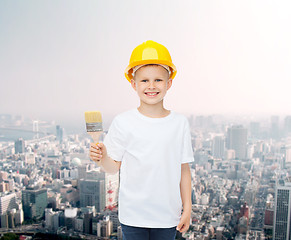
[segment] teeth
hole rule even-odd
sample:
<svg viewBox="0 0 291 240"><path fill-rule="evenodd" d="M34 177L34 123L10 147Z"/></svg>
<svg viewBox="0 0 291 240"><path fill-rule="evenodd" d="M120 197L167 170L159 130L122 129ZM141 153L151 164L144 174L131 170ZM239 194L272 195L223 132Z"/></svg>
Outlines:
<svg viewBox="0 0 291 240"><path fill-rule="evenodd" d="M156 95L158 93L145 93L148 95Z"/></svg>

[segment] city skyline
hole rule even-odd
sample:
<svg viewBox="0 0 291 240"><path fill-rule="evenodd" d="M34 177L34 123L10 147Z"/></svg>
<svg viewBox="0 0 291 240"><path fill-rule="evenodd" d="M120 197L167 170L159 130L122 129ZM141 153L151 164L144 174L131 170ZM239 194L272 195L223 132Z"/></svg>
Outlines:
<svg viewBox="0 0 291 240"><path fill-rule="evenodd" d="M0 81L1 85L0 92L4 103L0 107L0 113L30 116L36 119L44 119L82 124L84 112L90 110L99 110L107 119L124 111L138 106L139 99L124 76L123 72L128 63L131 52L135 46L149 39L162 43L169 49L178 72L171 88L165 97L165 106L172 110L187 114L201 115L218 114L291 115L289 94L291 75L290 71L291 61L291 32L289 27L291 3L287 1L274 2L262 0L238 2L228 1L218 2L202 1L156 2L152 1L140 2L138 6L131 0L121 2L109 2L93 1L84 3L67 1L56 2L12 1L1 1L0 6Z"/></svg>
<svg viewBox="0 0 291 240"><path fill-rule="evenodd" d="M177 237L189 240L206 238L219 240L226 239L270 239L274 236L284 235L286 231L286 223L290 222L290 216L285 214L286 207L286 195L283 191L287 185L291 186L290 176L291 156L291 116L285 118L283 128L279 124L279 116L271 116L269 123L249 121L246 128L236 122L230 123L228 119L221 119L210 116L194 116L189 119L191 130L191 143L193 150L195 162L190 165L191 177L191 197L192 205L190 230ZM49 135L31 131L31 137L25 139L5 140L0 142L0 206L1 220L0 225L2 232L22 233L28 230L38 234L61 234L65 236L74 236L87 239L105 239L110 236L120 240L122 233L118 216L119 182L119 174L107 174L89 158L90 136L86 134L64 134L62 126L52 126L56 130ZM12 118L10 126L27 127L28 122L24 121L19 118ZM41 130L49 123L36 121L30 124L34 130ZM7 123L11 120L10 115L5 119L0 114L0 125ZM280 223L283 218L284 224Z"/></svg>

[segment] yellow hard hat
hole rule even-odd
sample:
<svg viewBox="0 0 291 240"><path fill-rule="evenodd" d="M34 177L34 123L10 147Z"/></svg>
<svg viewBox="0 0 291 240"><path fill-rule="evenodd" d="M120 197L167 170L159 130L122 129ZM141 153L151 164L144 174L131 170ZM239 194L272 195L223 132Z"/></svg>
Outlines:
<svg viewBox="0 0 291 240"><path fill-rule="evenodd" d="M130 83L133 77L132 72L132 68L138 65L151 64L161 64L169 66L171 69L171 74L170 78L173 79L175 76L177 72L176 68L172 61L170 54L166 47L161 44L158 43L151 40L149 40L137 46L133 51L131 55L128 67L125 70L125 76Z"/></svg>

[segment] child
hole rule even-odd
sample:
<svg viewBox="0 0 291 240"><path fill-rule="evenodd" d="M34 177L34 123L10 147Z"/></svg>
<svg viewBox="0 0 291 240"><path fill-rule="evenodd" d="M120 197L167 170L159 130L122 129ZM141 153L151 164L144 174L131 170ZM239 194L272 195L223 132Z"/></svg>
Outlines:
<svg viewBox="0 0 291 240"><path fill-rule="evenodd" d="M182 115L164 108L163 101L168 89L172 86L172 81L176 74L176 68L172 62L169 52L164 46L153 41L148 41L134 48L131 56L130 63L126 70L125 75L140 98L140 105L137 109L133 109L120 114L115 117L103 142L95 146L91 143L90 152L90 158L94 161L100 161L104 170L109 173L116 173L120 170L119 209L119 220L121 224L124 240L170 240L175 239L176 231L185 232L189 227L192 207L191 198L191 176L188 162L194 162L189 125L186 117ZM183 214L181 215L182 205L183 203Z"/></svg>

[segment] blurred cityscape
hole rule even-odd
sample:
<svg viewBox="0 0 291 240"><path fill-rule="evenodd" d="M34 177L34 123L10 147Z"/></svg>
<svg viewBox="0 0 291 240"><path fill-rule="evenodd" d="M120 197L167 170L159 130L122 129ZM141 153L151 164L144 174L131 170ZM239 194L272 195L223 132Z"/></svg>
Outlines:
<svg viewBox="0 0 291 240"><path fill-rule="evenodd" d="M121 227L118 218L118 199L119 173L114 175L105 173L93 162L89 158L89 148L91 140L85 131L78 134L66 134L64 127L51 122L25 119L21 116L0 114L0 235L9 232L19 235L24 239L50 239L56 237L66 239L122 239ZM192 211L190 229L184 234L177 232L176 239L281 239L291 239L291 116L271 116L267 118L256 120L247 117L201 116L189 116L195 162L191 164L192 186Z"/></svg>

